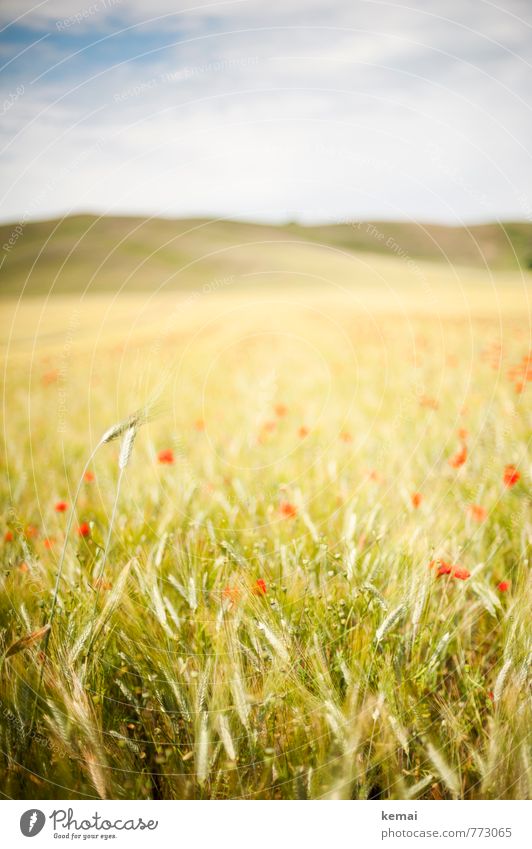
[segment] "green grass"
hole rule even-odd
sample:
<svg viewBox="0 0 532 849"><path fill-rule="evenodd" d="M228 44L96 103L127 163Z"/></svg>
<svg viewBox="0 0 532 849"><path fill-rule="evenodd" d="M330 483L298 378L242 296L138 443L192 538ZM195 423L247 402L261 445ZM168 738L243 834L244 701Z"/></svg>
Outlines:
<svg viewBox="0 0 532 849"><path fill-rule="evenodd" d="M518 393L508 373L528 352L530 327L526 311L528 293L511 275L494 291L489 278L474 270L459 289L451 271L425 270L431 290L417 288L400 259L353 260L351 266L328 266L332 283L309 286L275 270L274 282L247 294L229 284L216 294L144 296L36 298L5 304L5 457L3 529L14 538L2 541L1 641L4 650L47 622L68 514L53 510L60 498L70 504L81 470L102 432L145 400L162 381L164 413L141 428L122 484L107 562L102 559L118 477L118 443L102 446L91 466L95 480L83 483L74 525L90 522L90 537L70 537L40 690L42 641L4 659L0 682L2 793L15 798L527 798L530 794L528 669L530 521L530 388ZM469 570L467 580L436 574L435 557ZM512 488L502 482L507 464L514 464L522 477ZM459 469L449 465L465 438L469 456ZM486 521L477 522L470 511L474 503L486 509ZM173 464L156 461L161 449L173 450ZM39 695L32 738L28 736L36 690ZM410 500L414 491L424 496L417 510ZM351 280L353 268L364 269L361 281ZM505 593L496 588L502 580L512 582ZM103 584L94 588L103 564Z"/></svg>

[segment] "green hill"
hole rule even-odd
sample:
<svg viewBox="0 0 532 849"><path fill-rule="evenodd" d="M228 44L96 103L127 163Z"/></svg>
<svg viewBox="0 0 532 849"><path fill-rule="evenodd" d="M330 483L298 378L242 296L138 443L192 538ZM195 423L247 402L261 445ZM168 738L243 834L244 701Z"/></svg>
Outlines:
<svg viewBox="0 0 532 849"><path fill-rule="evenodd" d="M89 291L150 291L218 285L217 281L231 277L245 284L250 275L264 273L310 274L331 271L354 255L373 254L410 261L425 261L480 268L509 269L528 268L532 263L532 224L521 222L478 225L467 228L397 222L352 223L305 226L296 224L274 225L203 219L146 219L138 217L102 217L78 215L56 220L2 225L0 229L1 294L12 296Z"/></svg>

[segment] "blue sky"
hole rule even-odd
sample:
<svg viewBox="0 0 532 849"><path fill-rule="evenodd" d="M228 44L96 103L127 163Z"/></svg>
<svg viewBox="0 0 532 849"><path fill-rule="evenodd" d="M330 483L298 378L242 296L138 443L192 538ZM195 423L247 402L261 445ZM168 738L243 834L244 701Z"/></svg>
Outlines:
<svg viewBox="0 0 532 849"><path fill-rule="evenodd" d="M124 0L50 0L33 5L25 0L4 0L0 12L2 220L18 221L85 211L167 216L202 215L270 220L420 219L456 223L497 219L532 219L531 117L532 5L522 0L507 0L497 4L480 0L412 0L403 4L381 0L227 0L221 3Z"/></svg>

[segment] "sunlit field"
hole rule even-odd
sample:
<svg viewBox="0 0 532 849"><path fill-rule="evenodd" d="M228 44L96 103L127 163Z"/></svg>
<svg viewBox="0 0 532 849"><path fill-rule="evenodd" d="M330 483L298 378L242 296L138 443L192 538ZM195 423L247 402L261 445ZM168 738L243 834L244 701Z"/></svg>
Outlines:
<svg viewBox="0 0 532 849"><path fill-rule="evenodd" d="M530 794L529 711L530 405L532 367L528 281L517 272L456 271L422 264L418 277L399 258L367 257L331 283L323 261L302 277L258 273L252 283L228 275L184 294L56 295L3 301L4 423L0 708L3 794L16 798L301 798L365 799L528 798ZM117 436L96 448L104 432L126 419ZM54 597L58 565L71 519L62 572Z"/></svg>

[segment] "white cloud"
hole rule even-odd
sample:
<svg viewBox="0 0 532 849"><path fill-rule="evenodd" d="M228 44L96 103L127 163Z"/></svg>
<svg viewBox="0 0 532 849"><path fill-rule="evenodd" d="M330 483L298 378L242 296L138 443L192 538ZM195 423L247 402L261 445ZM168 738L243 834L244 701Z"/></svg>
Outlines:
<svg viewBox="0 0 532 849"><path fill-rule="evenodd" d="M531 172L527 143L531 132L529 84L530 37L526 24L515 17L528 9L516 1L502 11L481 1L465 5L446 2L409 8L384 2L295 0L269 8L263 1L204 4L170 17L163 28L151 22L117 36L121 28L145 21L146 5L136 1L103 7L97 25L95 15L80 20L77 38L61 37L49 27L73 12L72 2L55 0L37 7L23 19L26 27L53 34L25 54L25 63L13 62L5 93L22 83L25 93L5 111L1 139L6 148L2 157L4 218L37 217L79 209L173 215L198 214L276 218L417 217L440 219L523 217L529 213L520 193ZM175 4L154 0L148 8L152 17L170 12ZM20 14L22 6L8 1L2 11Z"/></svg>

